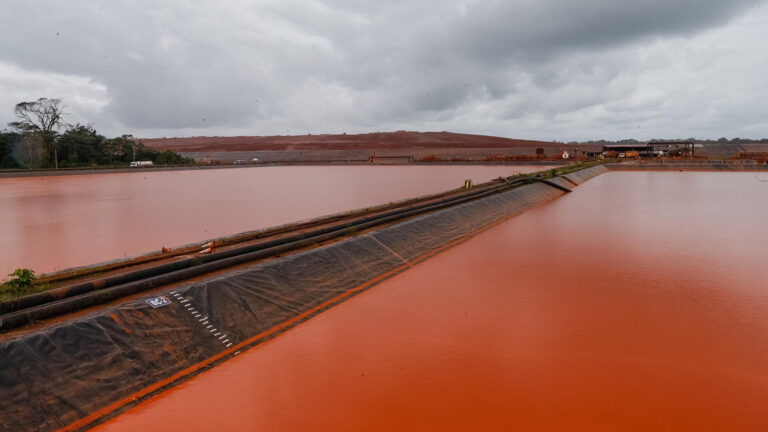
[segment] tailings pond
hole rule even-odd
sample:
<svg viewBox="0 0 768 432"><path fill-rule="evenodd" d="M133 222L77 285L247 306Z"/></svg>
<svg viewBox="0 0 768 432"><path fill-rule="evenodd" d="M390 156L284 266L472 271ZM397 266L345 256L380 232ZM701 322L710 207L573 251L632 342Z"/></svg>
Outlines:
<svg viewBox="0 0 768 432"><path fill-rule="evenodd" d="M768 183L757 182L753 173L625 172L604 174L578 187L576 191L502 223L271 340L144 403L96 429L101 431L206 430L311 430L330 431L391 430L766 430L768 419L768 288L764 271L768 256Z"/></svg>
<svg viewBox="0 0 768 432"><path fill-rule="evenodd" d="M464 166L353 166L337 167L319 166L249 167L234 169L193 170L11 178L0 179L0 280L17 267L29 268L41 273L137 255L142 253L257 229L458 188L470 177L477 184L497 177L548 169L543 165Z"/></svg>

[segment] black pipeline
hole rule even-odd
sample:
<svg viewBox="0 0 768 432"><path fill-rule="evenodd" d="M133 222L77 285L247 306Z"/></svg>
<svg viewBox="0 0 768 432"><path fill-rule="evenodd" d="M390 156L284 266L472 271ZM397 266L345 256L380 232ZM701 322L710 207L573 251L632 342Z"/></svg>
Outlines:
<svg viewBox="0 0 768 432"><path fill-rule="evenodd" d="M212 272L283 253L346 235L351 231L357 231L481 198L520 185L537 181L567 192L571 191L552 182L537 178L511 180L499 186L467 193L457 197L446 198L433 202L403 209L399 209L274 240L213 253L209 255L185 259L102 279L87 282L69 287L47 291L24 297L14 302L3 302L3 310L11 310L0 317L0 330L8 330L40 320L104 303L118 298Z"/></svg>
<svg viewBox="0 0 768 432"><path fill-rule="evenodd" d="M492 190L498 190L498 186L491 189L486 189L470 192L458 197L446 198L429 204L394 210L374 216L355 220L318 229L311 231L257 244L184 259L128 272L118 275L96 279L63 288L53 289L25 296L13 301L0 302L0 313L8 313L71 297L138 280L152 277L161 274L196 266L241 254L270 248L297 241L305 238L314 237L339 229L345 229L353 226L358 223L405 212L410 210L423 208L443 202L451 202Z"/></svg>

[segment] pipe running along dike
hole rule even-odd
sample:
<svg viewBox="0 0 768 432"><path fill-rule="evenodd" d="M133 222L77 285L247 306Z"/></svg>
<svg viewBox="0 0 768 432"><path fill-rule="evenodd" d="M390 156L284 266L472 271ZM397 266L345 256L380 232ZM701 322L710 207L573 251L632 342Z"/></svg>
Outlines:
<svg viewBox="0 0 768 432"><path fill-rule="evenodd" d="M56 284L114 271L176 257L198 253L203 245L214 241L217 247L229 247L242 243L254 241L291 233L354 218L381 212L409 207L413 208L418 203L434 202L443 198L456 196L458 190L450 190L440 193L427 195L386 204L329 215L258 230L238 233L201 242L193 243L134 257L64 270L39 276L36 280L40 283L47 283ZM473 187L473 193L493 188L496 181L509 182L506 178L501 177ZM3 308L0 301L0 314L10 311ZM101 287L106 286L99 283Z"/></svg>
<svg viewBox="0 0 768 432"><path fill-rule="evenodd" d="M347 222L311 237L217 260L15 312L18 316L33 312L37 315L64 313L70 308L84 307L147 289L159 287L145 298L127 299L54 324L0 339L0 380L5 394L0 400L0 430L83 431L242 352L267 340L461 242L499 222L563 195L571 182L579 184L608 170L599 167L545 180L516 179L460 196ZM173 281L266 257L348 234L347 228L364 229L387 224L335 242L269 259L163 289L162 285Z"/></svg>
<svg viewBox="0 0 768 432"><path fill-rule="evenodd" d="M38 321L105 303L123 297L202 275L299 249L347 235L351 233L478 199L532 182L540 182L565 192L571 192L568 188L554 182L537 177L512 180L501 178L506 182L500 185L411 207L402 208L298 234L253 245L239 247L202 256L188 258L126 273L34 294L16 300L0 303L0 311L6 311L0 318L0 331L6 331Z"/></svg>

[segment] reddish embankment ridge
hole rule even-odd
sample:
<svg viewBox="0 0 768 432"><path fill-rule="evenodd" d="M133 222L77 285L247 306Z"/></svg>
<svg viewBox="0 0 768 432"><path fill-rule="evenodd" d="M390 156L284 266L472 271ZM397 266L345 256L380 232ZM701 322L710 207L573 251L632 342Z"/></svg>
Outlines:
<svg viewBox="0 0 768 432"><path fill-rule="evenodd" d="M299 136L259 136L213 137L165 138L143 138L139 140L146 145L162 151L169 150L186 152L205 151L246 151L269 150L331 150L376 149L435 148L500 148L561 146L563 144L552 142L514 139L490 136L444 132L422 132L398 131L350 135L342 134L303 135Z"/></svg>
<svg viewBox="0 0 768 432"><path fill-rule="evenodd" d="M167 392L104 425L98 432L181 430L372 431L764 431L768 423L768 372L768 298L763 267L768 255L763 239L768 238L768 201L761 199L768 185L755 180L753 173L629 172L598 176L568 195L535 208L386 281L371 290Z"/></svg>
<svg viewBox="0 0 768 432"><path fill-rule="evenodd" d="M232 272L232 278L217 276L205 282L174 288L167 295L159 309L139 298L64 324L25 334L0 343L0 379L9 396L0 400L0 430L54 430L68 424L64 430L78 430L105 415L129 406L146 395L202 369L255 343L259 343L338 303L460 241L488 225L564 193L552 184L532 183L354 237L329 245ZM21 374L14 365L28 365Z"/></svg>
<svg viewBox="0 0 768 432"><path fill-rule="evenodd" d="M496 166L370 167L265 167L254 169L141 172L4 179L0 193L0 238L6 247L0 250L0 282L15 268L24 267L43 273L141 254L150 251L285 223L444 191L463 185L464 179L471 178L478 184L498 177L543 170L547 166L517 165L513 167Z"/></svg>

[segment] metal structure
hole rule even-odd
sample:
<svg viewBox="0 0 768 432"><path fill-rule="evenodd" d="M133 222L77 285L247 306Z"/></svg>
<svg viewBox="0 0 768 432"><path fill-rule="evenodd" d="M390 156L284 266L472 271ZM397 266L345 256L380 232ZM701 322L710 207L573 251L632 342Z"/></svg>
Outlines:
<svg viewBox="0 0 768 432"><path fill-rule="evenodd" d="M660 155L671 156L689 157L692 158L695 156L695 143L692 141L653 141L648 144L656 154Z"/></svg>

